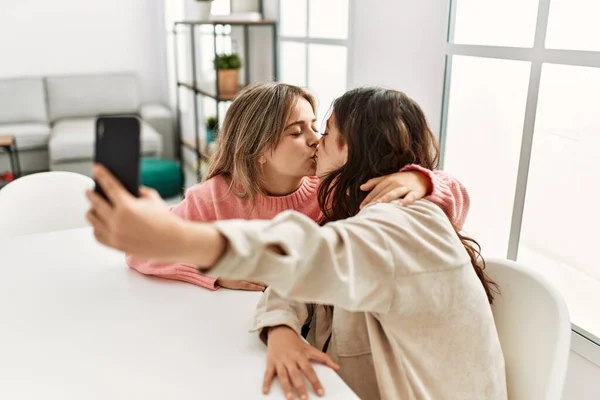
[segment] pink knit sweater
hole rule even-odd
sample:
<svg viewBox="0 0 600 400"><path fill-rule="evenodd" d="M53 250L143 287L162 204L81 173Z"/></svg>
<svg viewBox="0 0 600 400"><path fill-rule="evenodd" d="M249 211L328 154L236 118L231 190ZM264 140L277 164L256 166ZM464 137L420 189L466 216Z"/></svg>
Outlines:
<svg viewBox="0 0 600 400"><path fill-rule="evenodd" d="M224 178L218 176L196 185L188 190L184 199L179 205L172 207L171 211L180 217L187 220L207 222L226 219L270 219L283 211L291 209L302 213L317 221L321 215L317 199L319 180L315 177L307 177L296 191L288 195L279 197L267 196L259 196L255 205L249 200L240 199L229 191L229 185ZM403 171L417 170L427 174L431 180L433 189L426 198L441 207L452 222L460 229L464 223L470 206L470 200L466 189L450 175L442 171L431 171L416 165L404 167ZM216 277L201 275L193 265L185 264L168 264L136 259L127 255L127 262L130 267L144 274L188 282L212 290L217 290Z"/></svg>

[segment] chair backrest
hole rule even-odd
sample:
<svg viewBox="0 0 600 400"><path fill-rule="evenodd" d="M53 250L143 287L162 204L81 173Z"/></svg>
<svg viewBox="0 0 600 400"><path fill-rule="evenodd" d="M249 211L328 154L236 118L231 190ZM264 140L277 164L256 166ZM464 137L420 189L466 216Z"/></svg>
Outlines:
<svg viewBox="0 0 600 400"><path fill-rule="evenodd" d="M562 392L570 353L571 325L567 307L562 297L557 290L548 280L532 269L511 261L490 259L486 261L486 274L500 286L501 295L496 297L492 308L506 364L508 398L512 400L561 400Z"/></svg>
<svg viewBox="0 0 600 400"><path fill-rule="evenodd" d="M10 183L0 191L0 238L9 237L83 227L87 226L85 214L89 206L85 196L85 191L94 187L93 179L73 172L56 172L45 172L25 176Z"/></svg>

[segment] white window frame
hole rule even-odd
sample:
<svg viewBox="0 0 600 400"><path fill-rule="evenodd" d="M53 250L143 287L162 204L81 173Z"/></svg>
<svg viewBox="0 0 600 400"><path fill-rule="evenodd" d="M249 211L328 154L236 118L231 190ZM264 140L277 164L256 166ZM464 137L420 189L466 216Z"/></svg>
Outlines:
<svg viewBox="0 0 600 400"><path fill-rule="evenodd" d="M335 39L327 38L309 37L310 11L310 1L307 0L306 5L307 10L306 27L307 36L290 36L281 34L281 26L278 30L278 48L281 48L281 42L290 42L306 44L305 51L305 77L306 86L310 88L309 73L309 51L308 49L310 44L316 44L340 46L346 47L347 51L346 74L346 91L351 86L352 72L352 59L353 53L351 44L353 35L352 22L354 14L354 0L349 0L348 13L348 34L346 39ZM277 20L281 22L281 2L286 0L279 0ZM279 68L281 68L282 63L279 61ZM278 51L279 57L281 57L281 51ZM282 76L281 69L278 77Z"/></svg>
<svg viewBox="0 0 600 400"><path fill-rule="evenodd" d="M466 56L531 62L531 70L527 98L517 178L507 255L508 259L513 260L517 259L525 202L529 169L531 157L536 115L542 70L542 64L547 63L600 68L600 51L591 51L548 49L545 46L551 0L539 0L534 43L532 48L455 44L453 35L456 21L456 0L450 0L448 34L445 52L446 58L445 77L440 135L440 148L445 150L447 128L451 78L452 56ZM572 350L576 352L600 367L600 339L572 323ZM439 166L443 167L444 157L444 150L442 152Z"/></svg>

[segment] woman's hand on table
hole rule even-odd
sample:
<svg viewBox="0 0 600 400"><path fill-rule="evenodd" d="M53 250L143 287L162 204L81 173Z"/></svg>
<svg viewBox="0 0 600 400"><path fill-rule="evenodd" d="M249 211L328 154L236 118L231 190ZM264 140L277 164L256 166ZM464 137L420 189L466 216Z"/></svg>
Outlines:
<svg viewBox="0 0 600 400"><path fill-rule="evenodd" d="M319 396L324 396L324 390L310 361L315 361L325 365L337 371L339 367L328 355L320 351L304 341L294 330L286 326L278 326L270 329L268 333L267 348L267 366L263 386L263 393L268 395L274 378L277 377L287 400L295 399L296 395L301 399L308 399L308 392L304 381L305 377L311 383L314 392Z"/></svg>
<svg viewBox="0 0 600 400"><path fill-rule="evenodd" d="M264 283L240 280L218 277L215 283L219 286L223 288L234 290L251 291L264 291L268 287Z"/></svg>

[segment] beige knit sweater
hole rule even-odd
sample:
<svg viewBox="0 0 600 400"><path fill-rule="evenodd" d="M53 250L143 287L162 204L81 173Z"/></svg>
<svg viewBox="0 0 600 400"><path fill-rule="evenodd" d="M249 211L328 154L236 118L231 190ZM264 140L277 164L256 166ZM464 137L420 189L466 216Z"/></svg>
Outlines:
<svg viewBox="0 0 600 400"><path fill-rule="evenodd" d="M230 242L225 255L211 273L215 275L264 281L270 286L259 306L255 329L285 324L299 332L305 321L313 316L313 343L322 347L330 323L333 333L327 352L341 365L340 375L362 399L485 400L507 399L503 357L492 314L483 288L471 266L468 255L443 211L424 199L407 207L391 204L377 204L365 208L357 216L320 227L306 216L293 212L284 212L271 221L220 221L216 226ZM307 307L307 302L334 306L334 313L321 312L321 317L315 316L315 307Z"/></svg>

